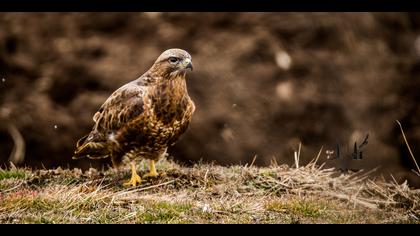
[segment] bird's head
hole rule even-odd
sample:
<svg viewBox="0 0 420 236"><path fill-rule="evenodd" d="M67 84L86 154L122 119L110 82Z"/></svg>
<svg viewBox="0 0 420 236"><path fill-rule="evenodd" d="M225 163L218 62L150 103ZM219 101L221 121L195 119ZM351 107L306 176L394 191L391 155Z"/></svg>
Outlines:
<svg viewBox="0 0 420 236"><path fill-rule="evenodd" d="M168 49L161 54L157 59L151 69L151 72L157 75L164 77L172 77L181 75L185 76L187 70L193 70L193 67L191 55L187 51L180 49Z"/></svg>

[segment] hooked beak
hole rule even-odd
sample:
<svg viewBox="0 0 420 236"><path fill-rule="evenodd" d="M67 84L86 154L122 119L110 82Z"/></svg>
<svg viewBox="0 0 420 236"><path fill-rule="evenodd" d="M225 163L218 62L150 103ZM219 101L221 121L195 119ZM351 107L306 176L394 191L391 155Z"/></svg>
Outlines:
<svg viewBox="0 0 420 236"><path fill-rule="evenodd" d="M184 68L187 69L191 69L189 70L193 71L193 66L192 62L188 57L186 60L185 58L183 65L184 63Z"/></svg>

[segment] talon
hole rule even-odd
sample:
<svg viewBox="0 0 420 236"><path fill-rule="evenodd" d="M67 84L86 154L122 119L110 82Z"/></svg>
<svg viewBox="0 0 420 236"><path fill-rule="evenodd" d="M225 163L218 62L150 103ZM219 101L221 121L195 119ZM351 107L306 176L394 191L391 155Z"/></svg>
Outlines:
<svg viewBox="0 0 420 236"><path fill-rule="evenodd" d="M157 177L159 176L159 175L156 170L155 166L155 162L156 161L152 160L150 162L150 171L149 173L144 175L143 178L154 177L152 178Z"/></svg>
<svg viewBox="0 0 420 236"><path fill-rule="evenodd" d="M151 172L142 176L144 177L142 178L154 178L160 176L158 175L160 174Z"/></svg>
<svg viewBox="0 0 420 236"><path fill-rule="evenodd" d="M130 185L134 187L141 184L141 179L139 175L137 174L135 164L133 163L131 163L131 167L132 175L131 179L127 182L123 183L123 186L127 186L126 187L130 186Z"/></svg>

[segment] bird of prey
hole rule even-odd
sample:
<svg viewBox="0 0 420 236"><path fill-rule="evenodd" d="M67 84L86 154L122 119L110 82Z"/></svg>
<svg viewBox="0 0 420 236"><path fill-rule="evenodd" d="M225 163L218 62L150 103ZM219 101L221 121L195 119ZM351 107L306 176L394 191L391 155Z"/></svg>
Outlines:
<svg viewBox="0 0 420 236"><path fill-rule="evenodd" d="M137 79L126 84L118 89L109 97L95 114L93 118L94 124L90 133L78 140L74 154L73 159L77 159L85 157L93 159L111 158L114 167L118 167L125 156L132 160L131 164L132 178L123 185L134 186L141 183L141 178L137 174L134 160L138 157L150 159L150 172L142 177L158 177L154 163L166 154L168 146L173 145L186 130L191 120L196 107L188 94L186 83L186 72L193 69L192 61L189 53L181 49L168 49L161 54L150 69Z"/></svg>

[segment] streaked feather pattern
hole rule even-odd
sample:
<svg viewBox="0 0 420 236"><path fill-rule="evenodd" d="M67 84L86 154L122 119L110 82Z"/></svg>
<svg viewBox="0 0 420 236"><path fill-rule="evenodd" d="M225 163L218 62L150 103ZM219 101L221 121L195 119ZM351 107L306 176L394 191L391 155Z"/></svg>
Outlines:
<svg viewBox="0 0 420 236"><path fill-rule="evenodd" d="M151 68L139 78L122 86L114 92L110 96L93 116L94 125L92 131L77 142L74 159L86 157L95 159L111 157L114 165L118 165L124 156L132 159L138 157L157 160L164 155L169 145L173 145L186 130L191 120L195 107L188 94L186 83L186 73L188 68L192 70L191 57L186 51L179 49L170 49L161 54Z"/></svg>

